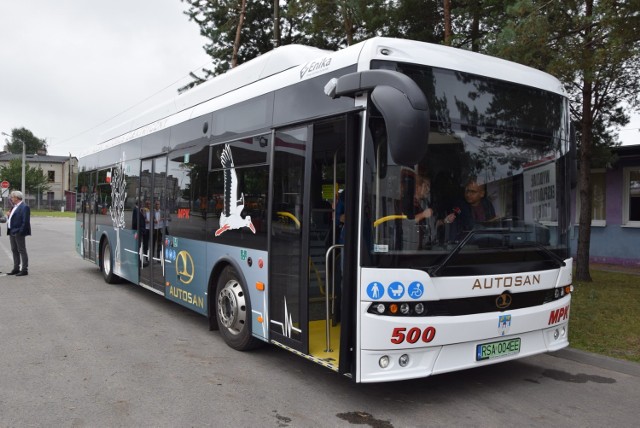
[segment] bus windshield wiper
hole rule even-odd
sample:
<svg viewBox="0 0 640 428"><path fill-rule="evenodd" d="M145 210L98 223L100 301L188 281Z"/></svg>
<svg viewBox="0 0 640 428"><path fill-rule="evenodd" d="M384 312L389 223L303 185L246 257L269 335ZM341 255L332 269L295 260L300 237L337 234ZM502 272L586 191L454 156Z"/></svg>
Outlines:
<svg viewBox="0 0 640 428"><path fill-rule="evenodd" d="M428 271L431 276L437 276L443 269L449 265L451 261L465 246L471 242L476 242L484 235L491 236L500 235L501 239L486 247L487 248L507 250L519 248L534 248L542 252L551 260L557 263L558 267L566 266L564 260L545 246L538 242L533 240L523 240L521 235L530 235L534 231L518 230L507 227L497 227L486 229L474 229L468 232L466 236L451 251L442 262Z"/></svg>

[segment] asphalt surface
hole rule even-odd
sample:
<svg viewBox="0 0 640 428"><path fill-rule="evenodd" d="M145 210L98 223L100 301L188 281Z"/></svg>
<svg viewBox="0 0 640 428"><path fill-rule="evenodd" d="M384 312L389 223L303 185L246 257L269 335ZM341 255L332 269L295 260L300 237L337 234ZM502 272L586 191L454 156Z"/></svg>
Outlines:
<svg viewBox="0 0 640 428"><path fill-rule="evenodd" d="M236 426L312 427L361 425L373 427L436 426L604 426L634 426L637 419L637 392L640 387L640 365L570 349L492 366L413 381L384 384L357 385L323 368L273 346L242 354L226 347L218 333L208 331L205 318L132 284L105 285L96 266L79 258L73 245L73 219L32 218L33 236L26 238L31 263L28 277L0 276L0 427L41 426L45 427ZM7 272L12 266L8 238L3 224L0 239L0 271Z"/></svg>

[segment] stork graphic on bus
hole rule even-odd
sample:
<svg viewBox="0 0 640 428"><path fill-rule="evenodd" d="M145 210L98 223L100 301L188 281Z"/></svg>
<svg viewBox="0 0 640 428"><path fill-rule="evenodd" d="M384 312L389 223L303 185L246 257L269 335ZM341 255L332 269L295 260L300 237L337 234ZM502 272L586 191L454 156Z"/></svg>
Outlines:
<svg viewBox="0 0 640 428"><path fill-rule="evenodd" d="M249 215L243 218L241 214L244 208L244 195L242 192L238 198L239 191L237 175L231 151L229 144L226 144L220 157L221 163L224 169L224 206L220 216L219 228L215 231L215 236L219 236L228 230L239 229L247 226L255 235L256 231Z"/></svg>

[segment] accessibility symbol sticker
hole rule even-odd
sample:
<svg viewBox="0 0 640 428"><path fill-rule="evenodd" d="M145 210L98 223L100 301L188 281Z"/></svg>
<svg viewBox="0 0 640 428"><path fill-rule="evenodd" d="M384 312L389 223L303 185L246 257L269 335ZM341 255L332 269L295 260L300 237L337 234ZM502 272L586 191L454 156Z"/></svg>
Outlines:
<svg viewBox="0 0 640 428"><path fill-rule="evenodd" d="M379 282L371 282L367 287L367 294L370 299L375 300L380 299L384 294L384 286Z"/></svg>
<svg viewBox="0 0 640 428"><path fill-rule="evenodd" d="M397 300L403 297L404 293L405 293L405 289L404 285L400 282L394 282L389 285L388 290L388 294L392 299Z"/></svg>
<svg viewBox="0 0 640 428"><path fill-rule="evenodd" d="M421 298L424 293L424 287L422 283L418 281L413 281L408 287L408 291L407 291L409 296L414 299L418 299Z"/></svg>

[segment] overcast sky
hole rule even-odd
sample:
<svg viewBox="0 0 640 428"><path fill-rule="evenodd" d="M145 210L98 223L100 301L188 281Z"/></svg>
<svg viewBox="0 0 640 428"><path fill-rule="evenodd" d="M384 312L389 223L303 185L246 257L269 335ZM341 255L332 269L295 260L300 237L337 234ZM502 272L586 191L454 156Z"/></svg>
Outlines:
<svg viewBox="0 0 640 428"><path fill-rule="evenodd" d="M198 71L211 62L202 47L207 41L199 35L199 26L182 13L187 5L177 0L0 0L0 131L10 134L12 129L24 127L48 142L49 154L66 156L70 153L77 156L85 152L87 146L95 144L105 130L122 122L118 118L110 119L148 98L153 97L136 108L143 110L176 94L176 89L190 81L189 71ZM6 137L2 135L0 149L4 146Z"/></svg>
<svg viewBox="0 0 640 428"><path fill-rule="evenodd" d="M49 154L79 156L98 141L104 131L120 123L118 115L133 107L135 111L142 111L176 95L176 89L190 81L189 71L198 71L210 62L202 47L207 41L199 35L199 27L182 13L187 6L178 0L0 0L0 132L11 133L11 129L25 127L48 142ZM633 121L619 134L626 144L640 144L640 116L636 115ZM6 137L2 136L0 143L2 149Z"/></svg>

